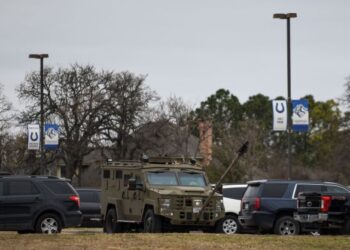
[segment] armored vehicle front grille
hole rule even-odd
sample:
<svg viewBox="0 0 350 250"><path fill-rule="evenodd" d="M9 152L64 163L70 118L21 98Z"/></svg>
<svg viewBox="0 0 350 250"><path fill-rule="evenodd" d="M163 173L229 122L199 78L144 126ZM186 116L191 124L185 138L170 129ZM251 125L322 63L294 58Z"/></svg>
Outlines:
<svg viewBox="0 0 350 250"><path fill-rule="evenodd" d="M175 209L177 210L181 210L184 206L184 198L182 197L177 197L175 201Z"/></svg>
<svg viewBox="0 0 350 250"><path fill-rule="evenodd" d="M192 199L186 199L185 202L187 208L188 206L191 207L192 205Z"/></svg>

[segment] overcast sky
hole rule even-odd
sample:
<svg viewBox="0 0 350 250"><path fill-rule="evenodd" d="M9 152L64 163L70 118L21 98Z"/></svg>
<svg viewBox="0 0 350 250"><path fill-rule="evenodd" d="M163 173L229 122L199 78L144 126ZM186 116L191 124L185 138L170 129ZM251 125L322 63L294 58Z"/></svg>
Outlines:
<svg viewBox="0 0 350 250"><path fill-rule="evenodd" d="M280 95L286 96L287 89L286 72L286 21L272 18L273 13L296 12L299 16L291 21L292 53L292 98L298 98L306 94L313 94L318 101L341 97L344 90L345 78L350 75L350 0L172 0L49 0L0 0L0 81L4 86L5 95L18 107L17 98L14 90L29 72L39 69L39 61L27 58L29 53L48 53L49 57L44 63L53 67L66 67L74 63L94 65L98 69L107 69L117 71L127 70L139 74L148 74L146 83L161 96L166 98L172 95L181 96L186 102L197 105L220 88L228 89L243 102L250 96L261 93L273 98Z"/></svg>

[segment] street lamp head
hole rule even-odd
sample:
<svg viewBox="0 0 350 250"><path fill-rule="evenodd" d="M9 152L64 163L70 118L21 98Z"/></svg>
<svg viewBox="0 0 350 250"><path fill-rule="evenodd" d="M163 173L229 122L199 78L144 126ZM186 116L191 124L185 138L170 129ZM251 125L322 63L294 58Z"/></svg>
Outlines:
<svg viewBox="0 0 350 250"><path fill-rule="evenodd" d="M297 17L297 13L287 13L285 14L281 13L277 13L273 15L273 18L280 19L286 19L295 18Z"/></svg>
<svg viewBox="0 0 350 250"><path fill-rule="evenodd" d="M47 58L50 56L47 54L29 54L29 58L33 58L38 59Z"/></svg>

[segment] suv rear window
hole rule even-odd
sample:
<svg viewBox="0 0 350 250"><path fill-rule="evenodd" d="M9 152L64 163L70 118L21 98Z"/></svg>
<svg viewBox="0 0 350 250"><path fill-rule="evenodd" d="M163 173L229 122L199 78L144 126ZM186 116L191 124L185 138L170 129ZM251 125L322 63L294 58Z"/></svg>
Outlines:
<svg viewBox="0 0 350 250"><path fill-rule="evenodd" d="M257 196L259 189L260 185L249 185L247 188L246 192L244 193L244 197L246 198L257 197Z"/></svg>
<svg viewBox="0 0 350 250"><path fill-rule="evenodd" d="M9 188L8 193L10 195L27 195L36 194L40 193L38 191L32 183L31 181L10 181L8 187Z"/></svg>
<svg viewBox="0 0 350 250"><path fill-rule="evenodd" d="M75 192L72 186L68 183L64 181L46 181L45 180L44 185L49 188L49 190L56 194L75 194Z"/></svg>
<svg viewBox="0 0 350 250"><path fill-rule="evenodd" d="M263 185L263 189L261 195L261 197L278 198L284 197L283 196L286 191L288 187L288 184L286 183L267 183Z"/></svg>
<svg viewBox="0 0 350 250"><path fill-rule="evenodd" d="M235 199L239 200L242 199L244 193L246 189L246 187L238 187L234 188L233 187L229 188L223 188L223 196L228 198Z"/></svg>

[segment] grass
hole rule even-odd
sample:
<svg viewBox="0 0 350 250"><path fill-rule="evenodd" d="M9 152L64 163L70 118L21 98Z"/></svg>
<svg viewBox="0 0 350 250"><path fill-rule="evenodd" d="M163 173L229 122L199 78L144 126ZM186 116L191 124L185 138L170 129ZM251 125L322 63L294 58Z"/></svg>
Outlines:
<svg viewBox="0 0 350 250"><path fill-rule="evenodd" d="M69 231L56 235L42 235L34 234L20 235L16 233L8 232L0 232L0 249L97 249L101 249L105 250L114 249L174 249L178 250L183 249L203 249L207 250L214 249L260 249L258 250L268 249L349 249L350 243L350 236L302 236L286 237L271 235L231 235L195 233L152 234L134 233L109 235L91 231L85 231L75 232Z"/></svg>

